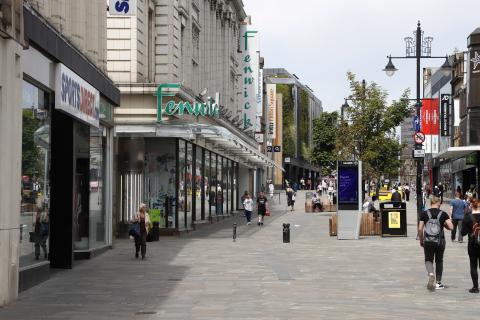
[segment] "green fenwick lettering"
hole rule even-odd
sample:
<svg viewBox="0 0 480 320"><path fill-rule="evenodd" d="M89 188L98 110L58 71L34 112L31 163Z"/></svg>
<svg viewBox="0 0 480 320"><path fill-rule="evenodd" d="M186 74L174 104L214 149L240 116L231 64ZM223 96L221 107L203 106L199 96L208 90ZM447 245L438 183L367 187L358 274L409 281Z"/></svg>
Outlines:
<svg viewBox="0 0 480 320"><path fill-rule="evenodd" d="M251 30L252 31L245 31L244 36L243 36L245 40L244 44L244 49L245 51L248 50L248 38L253 38L258 32L259 31L255 31Z"/></svg>
<svg viewBox="0 0 480 320"><path fill-rule="evenodd" d="M177 103L173 100L168 101L165 106L165 110L162 109L163 103L163 97L174 97L175 93L173 90L167 91L164 89L179 89L182 85L178 83L174 84L163 84L158 87L155 95L157 98L157 122L160 123L162 122L162 116L164 111L166 115L172 116L176 114L181 116L186 114L196 116L200 116L219 117L219 106L216 102L212 104L210 101L206 103L202 103L196 102L191 103L187 101L181 101Z"/></svg>

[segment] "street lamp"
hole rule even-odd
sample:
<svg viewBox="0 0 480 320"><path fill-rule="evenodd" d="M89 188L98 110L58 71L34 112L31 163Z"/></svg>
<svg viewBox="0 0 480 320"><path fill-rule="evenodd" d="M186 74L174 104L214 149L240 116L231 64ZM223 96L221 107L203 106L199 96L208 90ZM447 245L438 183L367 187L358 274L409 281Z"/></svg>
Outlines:
<svg viewBox="0 0 480 320"><path fill-rule="evenodd" d="M398 71L398 69L396 69L392 62L392 60L391 56L388 56L389 60L386 66L382 71L385 71L386 75L390 77L393 76L396 71Z"/></svg>
<svg viewBox="0 0 480 320"><path fill-rule="evenodd" d="M446 73L452 70L450 63L447 56L437 57L431 56L431 44L434 38L430 37L424 37L420 22L418 20L417 28L414 32L415 40L411 37L407 37L404 39L406 43L406 56L402 57L396 57L388 56L389 61L383 71L385 71L388 76L392 76L397 70L393 64L391 59L416 59L416 117L420 120L421 110L421 97L420 86L421 72L420 63L421 59L440 58L445 58L446 60L442 66L442 72ZM419 158L417 162L416 192L417 198L417 222L421 215L423 205L422 196L422 181L423 159ZM422 144L415 143L415 150L422 149Z"/></svg>

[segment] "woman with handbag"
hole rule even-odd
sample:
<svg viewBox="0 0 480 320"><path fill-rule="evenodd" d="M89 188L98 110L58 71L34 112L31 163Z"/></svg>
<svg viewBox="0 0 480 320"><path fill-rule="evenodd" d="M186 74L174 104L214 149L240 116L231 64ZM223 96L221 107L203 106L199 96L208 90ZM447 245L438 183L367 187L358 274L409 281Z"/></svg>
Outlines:
<svg viewBox="0 0 480 320"><path fill-rule="evenodd" d="M149 215L146 211L146 204L142 203L139 207L139 211L134 215L133 221L133 225L137 224L132 228L136 234L134 235L135 245L135 258L139 258L139 252L141 252L142 260L145 259L146 251L146 241L150 225L151 224Z"/></svg>
<svg viewBox="0 0 480 320"><path fill-rule="evenodd" d="M44 257L46 260L48 256L47 252L46 241L48 237L49 233L49 226L48 221L47 214L37 207L37 209L34 226L34 235L33 239L34 241L35 255L35 259L39 261L40 253L40 246L44 253Z"/></svg>

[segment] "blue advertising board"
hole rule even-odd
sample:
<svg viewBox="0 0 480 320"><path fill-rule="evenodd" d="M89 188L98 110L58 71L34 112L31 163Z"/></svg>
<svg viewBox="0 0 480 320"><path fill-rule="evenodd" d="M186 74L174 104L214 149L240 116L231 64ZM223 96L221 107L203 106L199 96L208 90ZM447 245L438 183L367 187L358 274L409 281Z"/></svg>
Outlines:
<svg viewBox="0 0 480 320"><path fill-rule="evenodd" d="M356 210L358 207L360 194L359 193L359 169L358 162L354 161L338 161L338 206L339 210Z"/></svg>

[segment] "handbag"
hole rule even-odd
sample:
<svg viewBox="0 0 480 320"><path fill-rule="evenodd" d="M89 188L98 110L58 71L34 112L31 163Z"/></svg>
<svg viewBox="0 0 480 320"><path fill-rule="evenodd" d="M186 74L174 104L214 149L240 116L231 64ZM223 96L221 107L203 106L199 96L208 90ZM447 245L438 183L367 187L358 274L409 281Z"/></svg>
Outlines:
<svg viewBox="0 0 480 320"><path fill-rule="evenodd" d="M131 236L136 237L140 235L140 227L139 223L132 223L130 226L129 232L129 236Z"/></svg>

